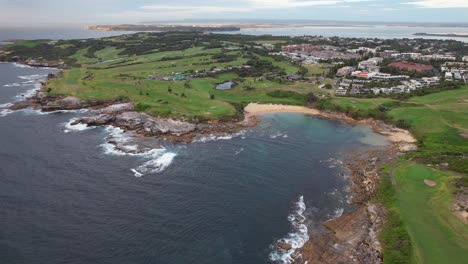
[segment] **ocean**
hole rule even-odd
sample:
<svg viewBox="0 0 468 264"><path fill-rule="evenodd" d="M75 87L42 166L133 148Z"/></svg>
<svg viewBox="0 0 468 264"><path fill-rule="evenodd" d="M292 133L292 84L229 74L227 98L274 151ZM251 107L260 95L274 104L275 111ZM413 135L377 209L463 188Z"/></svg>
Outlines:
<svg viewBox="0 0 468 264"><path fill-rule="evenodd" d="M234 263L288 263L291 252L278 252L273 245L279 240L291 243L294 248L300 247L311 233L318 229L321 222L353 209L346 201L348 194L346 171L341 164L348 153L381 147L387 143L386 139L364 127L354 127L335 121L293 113L269 114L262 117L260 125L234 135L202 137L191 144L174 144L154 139L136 139L130 134L111 127L90 128L70 125L72 119L89 114L83 111L70 111L43 113L30 109L13 112L0 108L0 193L1 206L0 231L0 258L2 263ZM33 68L11 63L0 63L0 107L21 99L41 86L37 82L56 69ZM119 141L124 149L117 149L108 141Z"/></svg>
<svg viewBox="0 0 468 264"><path fill-rule="evenodd" d="M269 28L244 28L239 31L229 32L220 32L218 33L233 34L262 35L289 36L318 35L330 37L334 36L343 37L374 38L390 39L397 38L415 38L438 39L451 39L466 42L468 42L468 38L454 37L422 36L414 36L413 33L461 33L468 34L468 28L464 27L428 27L406 26L397 26L377 25L375 26L361 26L357 27L345 26L327 26L299 27ZM81 27L40 27L36 28L20 27L13 28L9 27L0 27L0 42L9 40L22 39L81 39L88 38L107 37L125 34L129 34L134 32L116 31L99 31L87 30Z"/></svg>
<svg viewBox="0 0 468 264"><path fill-rule="evenodd" d="M329 37L333 37L335 36L349 38L369 38L392 39L396 39L407 38L412 39L416 38L433 39L445 40L446 39L456 40L464 42L468 42L468 38L458 37L423 36L415 36L414 33L431 33L436 34L440 33L445 34L451 33L464 34L468 34L468 28L464 27L429 27L407 26L395 26L378 25L374 26L357 26L353 27L341 26L324 26L302 27L267 28L246 28L236 32L228 32L232 34L263 35L286 36L294 36L315 35Z"/></svg>

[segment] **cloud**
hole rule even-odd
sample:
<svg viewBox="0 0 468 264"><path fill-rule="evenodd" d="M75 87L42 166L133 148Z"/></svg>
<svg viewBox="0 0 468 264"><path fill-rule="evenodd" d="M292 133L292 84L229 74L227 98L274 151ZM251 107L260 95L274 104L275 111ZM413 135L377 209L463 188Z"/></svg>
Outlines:
<svg viewBox="0 0 468 264"><path fill-rule="evenodd" d="M171 10L172 11L188 11L201 13L224 12L249 12L268 9L288 9L304 7L323 6L333 6L354 3L376 1L374 0L305 0L307 1L299 0L240 0L236 6L216 5L210 5L186 6L178 4L168 5L169 4L159 5L146 5L141 7L142 10L165 11Z"/></svg>
<svg viewBox="0 0 468 264"><path fill-rule="evenodd" d="M421 8L468 8L468 0L421 0L423 1L404 2L401 4L414 5Z"/></svg>
<svg viewBox="0 0 468 264"><path fill-rule="evenodd" d="M129 10L118 13L103 14L103 17L137 18L142 19L146 18L171 19L190 18L198 16L202 14L235 13L243 13L267 10L289 9L309 7L319 6L334 7L350 7L350 3L368 2L380 0L240 0L236 2L232 1L224 1L220 4L212 4L214 3L195 5L191 4L185 5L177 2L170 4L150 4L144 5L135 10Z"/></svg>

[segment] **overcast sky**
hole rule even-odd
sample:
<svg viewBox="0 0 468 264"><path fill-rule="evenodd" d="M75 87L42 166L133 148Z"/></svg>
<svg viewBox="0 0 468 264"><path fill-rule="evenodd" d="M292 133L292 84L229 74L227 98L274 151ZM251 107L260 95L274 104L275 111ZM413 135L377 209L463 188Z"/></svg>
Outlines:
<svg viewBox="0 0 468 264"><path fill-rule="evenodd" d="M343 20L350 21L419 22L468 22L468 0L210 0L199 0L195 1L183 0L44 0L0 0L0 26L24 24L51 23L74 23L79 24L112 23L132 23L148 21L192 19L266 19L270 20L279 19Z"/></svg>

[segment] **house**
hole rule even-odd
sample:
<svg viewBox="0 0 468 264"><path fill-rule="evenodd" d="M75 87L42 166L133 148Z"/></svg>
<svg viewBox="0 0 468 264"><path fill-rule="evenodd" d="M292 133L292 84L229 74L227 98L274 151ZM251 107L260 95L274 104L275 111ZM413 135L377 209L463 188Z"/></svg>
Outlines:
<svg viewBox="0 0 468 264"><path fill-rule="evenodd" d="M326 84L322 84L318 86L318 88L323 89L326 87Z"/></svg>
<svg viewBox="0 0 468 264"><path fill-rule="evenodd" d="M375 58L371 58L365 61L361 61L358 65L358 69L363 70L369 70L369 68L374 67L374 70L376 66L383 62L383 58L377 57L373 57Z"/></svg>
<svg viewBox="0 0 468 264"><path fill-rule="evenodd" d="M390 58L395 54L399 54L398 51L392 50L386 50L382 52L380 52L380 56L383 58Z"/></svg>
<svg viewBox="0 0 468 264"><path fill-rule="evenodd" d="M389 95L392 91L390 88L380 88L380 91L385 94Z"/></svg>
<svg viewBox="0 0 468 264"><path fill-rule="evenodd" d="M302 77L298 75L290 74L288 74L283 77L286 79L292 81L301 81L302 79Z"/></svg>
<svg viewBox="0 0 468 264"><path fill-rule="evenodd" d="M347 90L340 87L340 89L339 87L336 91L336 95L339 96L345 96L347 94Z"/></svg>
<svg viewBox="0 0 468 264"><path fill-rule="evenodd" d="M380 72L380 66L369 66L367 69L369 73L376 72Z"/></svg>
<svg viewBox="0 0 468 264"><path fill-rule="evenodd" d="M432 86L436 85L440 83L440 78L438 77L425 77L421 78L421 79L420 83L425 86Z"/></svg>
<svg viewBox="0 0 468 264"><path fill-rule="evenodd" d="M396 86L397 87L392 87L391 90L393 93L403 93L404 91L404 87Z"/></svg>
<svg viewBox="0 0 468 264"><path fill-rule="evenodd" d="M343 79L341 83L340 82L340 87L347 88L349 88L351 85L353 81L348 79Z"/></svg>
<svg viewBox="0 0 468 264"><path fill-rule="evenodd" d="M363 71L356 71L352 73L351 76L355 76L355 77L367 79L369 74L369 72Z"/></svg>
<svg viewBox="0 0 468 264"><path fill-rule="evenodd" d="M464 56L462 59L462 61L467 62L468 62L468 56Z"/></svg>
<svg viewBox="0 0 468 264"><path fill-rule="evenodd" d="M360 90L355 88L352 88L350 92L351 95L357 95L361 94Z"/></svg>
<svg viewBox="0 0 468 264"><path fill-rule="evenodd" d="M343 67L337 70L337 72L336 76L338 76L338 77L350 75L355 69L354 67L348 66L347 67Z"/></svg>
<svg viewBox="0 0 468 264"><path fill-rule="evenodd" d="M461 76L460 72L455 72L453 75L455 80L460 81L462 80L462 76Z"/></svg>
<svg viewBox="0 0 468 264"><path fill-rule="evenodd" d="M468 83L468 73L466 73L463 75L463 79L465 83Z"/></svg>
<svg viewBox="0 0 468 264"><path fill-rule="evenodd" d="M446 72L445 75L445 80L450 81L454 80L453 79L453 76L451 72Z"/></svg>

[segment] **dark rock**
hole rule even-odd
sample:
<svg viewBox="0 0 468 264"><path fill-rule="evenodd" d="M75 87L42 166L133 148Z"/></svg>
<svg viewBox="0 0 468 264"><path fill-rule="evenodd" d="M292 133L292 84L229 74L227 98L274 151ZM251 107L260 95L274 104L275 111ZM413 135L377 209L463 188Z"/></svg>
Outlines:
<svg viewBox="0 0 468 264"><path fill-rule="evenodd" d="M281 249L286 250L284 251L289 251L292 247L292 245L288 243L278 242L276 245Z"/></svg>

